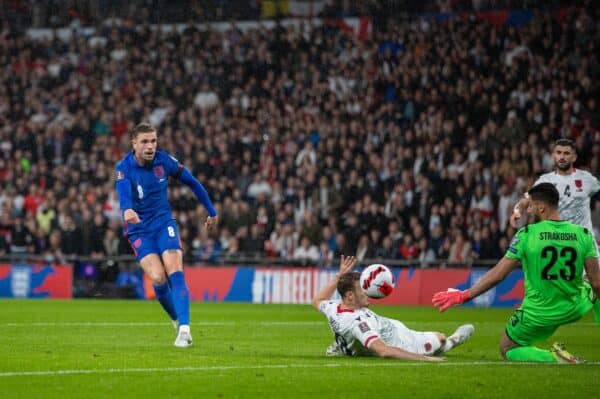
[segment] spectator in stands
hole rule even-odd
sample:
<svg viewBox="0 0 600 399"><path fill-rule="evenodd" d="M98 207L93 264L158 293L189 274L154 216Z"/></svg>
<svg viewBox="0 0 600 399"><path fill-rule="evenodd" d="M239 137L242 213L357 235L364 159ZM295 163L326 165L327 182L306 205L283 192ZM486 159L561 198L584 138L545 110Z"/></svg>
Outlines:
<svg viewBox="0 0 600 399"><path fill-rule="evenodd" d="M238 241L231 252L239 254L256 223L263 239L271 236L272 251L289 260L298 245L298 234L307 234L316 246L326 240L330 251L355 254L360 235L368 233L373 251L396 257L386 244L398 251L405 237L411 234L416 251L409 256L417 259L423 238L439 260L449 258L454 229L464 230L463 245L477 247L478 260L500 252L514 231L505 228L505 207L533 181L532 177L553 166L546 144L561 136L577 140L578 166L600 175L600 145L596 56L588 47L598 36L597 29L575 30L579 16L590 18L595 10L579 6L567 11L561 24L541 15L518 30L495 28L482 21L472 21L472 29L462 29L460 24L430 22L425 30L421 25L397 24L375 27L366 43L329 26L312 26L305 32L290 26L279 39L266 30L233 28L225 32L187 29L180 33L107 26L96 29L93 41L74 30L72 41L35 41L13 29L4 37L1 64L0 85L6 95L0 99L0 209L21 221L9 221L3 230L25 225L26 213L34 212L47 241L60 242L70 254L83 255L91 250L87 244L71 244L64 222L70 217L80 230L87 210L111 220L120 220L108 169L128 150L127 121L153 118L164 132L160 145L185 161L206 184L224 213L220 227ZM190 202L191 192L177 188L171 191L182 230L195 237L199 215ZM552 43L569 43L559 58ZM460 50L455 58L447 45L450 37ZM134 39L136 50L125 50L119 44ZM100 228L100 243L109 227L105 222ZM38 227L29 233L44 242ZM382 232L376 239L370 233L374 227ZM264 247L253 246L260 255L266 254ZM287 232L285 221L296 223ZM318 221L303 216L312 212ZM220 239L221 230L209 238Z"/></svg>
<svg viewBox="0 0 600 399"><path fill-rule="evenodd" d="M406 234L403 238L402 243L399 250L401 257L408 260L415 259L419 256L419 248L415 242L412 234Z"/></svg>
<svg viewBox="0 0 600 399"><path fill-rule="evenodd" d="M50 233L49 239L49 245L47 249L44 253L44 258L47 262L51 263L64 264L68 261L61 249L61 235L59 230L55 230Z"/></svg>
<svg viewBox="0 0 600 399"><path fill-rule="evenodd" d="M356 251L356 258L358 262L362 262L363 260L373 258L373 251L371 247L369 236L366 234L362 234L359 239L358 244Z"/></svg>
<svg viewBox="0 0 600 399"><path fill-rule="evenodd" d="M8 243L4 234L0 234L0 256L5 256L9 251L9 247ZM45 238L45 234L41 235ZM36 251L35 253L40 253Z"/></svg>
<svg viewBox="0 0 600 399"><path fill-rule="evenodd" d="M315 265L320 258L319 249L315 245L311 244L310 239L304 235L300 240L300 244L294 251L292 258L297 261L304 265Z"/></svg>
<svg viewBox="0 0 600 399"><path fill-rule="evenodd" d="M108 228L105 233L105 235L102 241L103 247L103 255L106 257L114 257L119 255L120 245L120 241L114 229Z"/></svg>
<svg viewBox="0 0 600 399"><path fill-rule="evenodd" d="M339 194L334 187L331 186L327 175L322 175L319 179L319 187L312 192L312 203L315 204L317 216L322 220L327 220L331 214L336 214L337 210L342 202Z"/></svg>
<svg viewBox="0 0 600 399"><path fill-rule="evenodd" d="M263 252L264 248L264 238L260 226L256 223L251 225L249 234L245 234L244 238L241 242L241 249L245 252L247 252L255 256L259 255Z"/></svg>
<svg viewBox="0 0 600 399"><path fill-rule="evenodd" d="M431 263L436 262L436 253L432 249L428 247L427 239L424 237L419 240L418 244L418 248L419 252L418 258L421 268L429 267Z"/></svg>
<svg viewBox="0 0 600 399"><path fill-rule="evenodd" d="M25 224L23 219L18 217L14 219L14 224L10 228L10 253L17 256L20 255L24 255L28 253L33 253L34 245L33 247L34 241L33 234Z"/></svg>
<svg viewBox="0 0 600 399"><path fill-rule="evenodd" d="M316 265L317 267L326 268L333 267L334 263L334 252L329 246L327 242L322 242L319 247L319 256Z"/></svg>
<svg viewBox="0 0 600 399"><path fill-rule="evenodd" d="M470 242L466 240L463 231L457 230L454 236L454 240L450 246L450 252L447 259L448 263L453 263L461 265L470 265L472 261L472 246Z"/></svg>

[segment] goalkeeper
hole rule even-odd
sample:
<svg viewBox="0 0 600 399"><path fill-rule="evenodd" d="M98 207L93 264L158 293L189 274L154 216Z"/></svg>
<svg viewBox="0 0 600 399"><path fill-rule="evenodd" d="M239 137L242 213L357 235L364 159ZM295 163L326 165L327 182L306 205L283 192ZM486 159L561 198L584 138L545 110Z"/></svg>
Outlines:
<svg viewBox="0 0 600 399"><path fill-rule="evenodd" d="M560 326L577 321L593 307L593 303L600 293L600 272L597 252L592 232L585 228L560 219L558 209L559 193L552 183L541 183L528 190L530 200L527 211L535 217L536 223L524 227L517 232L503 258L474 285L465 291L451 290L433 295L433 304L442 311L452 306L461 304L482 294L502 281L521 262L525 283L525 296L521 307L514 312L507 325L500 343L500 351L504 358L513 361L575 364L584 361L565 350L564 345L556 343L548 350L538 348L534 345L549 338ZM590 284L583 282L582 275L585 267Z"/></svg>

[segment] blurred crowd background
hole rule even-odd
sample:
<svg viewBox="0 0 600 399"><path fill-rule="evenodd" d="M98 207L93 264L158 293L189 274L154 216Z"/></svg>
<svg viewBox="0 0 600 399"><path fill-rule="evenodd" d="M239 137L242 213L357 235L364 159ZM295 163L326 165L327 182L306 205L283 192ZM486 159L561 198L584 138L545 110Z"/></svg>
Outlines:
<svg viewBox="0 0 600 399"><path fill-rule="evenodd" d="M439 13L514 9L525 10L555 10L559 8L583 4L570 0L375 0L235 0L95 0L0 0L2 7L0 14L3 18L24 27L63 27L73 23L80 25L93 25L102 24L107 19L117 17L126 17L144 23L162 23L199 22L233 20L256 20L275 17L300 16L341 17L368 15L377 19L379 24L426 13Z"/></svg>
<svg viewBox="0 0 600 399"><path fill-rule="evenodd" d="M114 164L130 150L129 128L145 120L158 127L160 147L177 157L206 187L220 213L220 225L210 233L200 227L206 215L190 190L175 181L170 183L170 198L184 244L186 264L279 263L329 267L341 253L356 255L361 262L383 260L389 264L417 266L490 264L502 256L514 232L507 222L513 206L538 175L552 169L552 141L565 136L576 141L579 167L600 175L599 50L600 22L595 1L419 1L320 2L320 24L307 19L296 25L284 24L285 6L258 1L1 1L0 22L0 258L34 257L54 262L104 262L108 259L131 259L131 250L121 232L121 217L114 187ZM493 24L476 16L480 10L509 9L533 10L533 19L518 28L506 23ZM335 17L370 16L371 33L364 38L340 28ZM70 39L30 37L29 27L66 27L71 30ZM237 19L262 20L268 11L278 20L274 27L239 28ZM227 20L227 30L199 29L194 22ZM185 29L156 30L150 23L186 23ZM600 227L600 202L593 201L593 224ZM455 13L447 19L425 18L426 13Z"/></svg>

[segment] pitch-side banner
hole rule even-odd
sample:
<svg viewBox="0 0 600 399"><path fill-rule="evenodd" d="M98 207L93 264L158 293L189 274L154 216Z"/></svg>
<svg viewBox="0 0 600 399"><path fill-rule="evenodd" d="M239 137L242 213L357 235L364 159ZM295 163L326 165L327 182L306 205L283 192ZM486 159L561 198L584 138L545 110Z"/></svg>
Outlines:
<svg viewBox="0 0 600 399"><path fill-rule="evenodd" d="M0 264L0 297L31 298L72 298L72 288L73 282L71 266L59 265L12 264Z"/></svg>
<svg viewBox="0 0 600 399"><path fill-rule="evenodd" d="M313 268L235 267L188 267L185 272L192 300L208 302L239 302L285 304L309 304L317 292L335 275L336 271ZM431 299L434 293L448 288L465 289L481 278L487 269L443 269L445 270L404 268L393 270L396 281L396 287L391 295L381 300L372 300L372 304L401 305L431 305ZM485 307L495 306L514 307L520 304L523 296L523 274L519 269L509 275L506 280L487 293L468 303L467 305Z"/></svg>

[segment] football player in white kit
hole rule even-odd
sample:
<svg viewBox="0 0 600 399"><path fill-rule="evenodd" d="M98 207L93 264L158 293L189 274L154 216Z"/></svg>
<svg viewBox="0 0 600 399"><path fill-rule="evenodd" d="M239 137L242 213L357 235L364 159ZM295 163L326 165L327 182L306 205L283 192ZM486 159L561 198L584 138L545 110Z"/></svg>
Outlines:
<svg viewBox="0 0 600 399"><path fill-rule="evenodd" d="M559 212L562 219L586 228L593 234L593 229L591 219L590 198L600 190L600 181L589 172L574 168L573 165L577 158L575 143L569 139L560 139L555 142L552 156L555 164L555 170L540 176L533 185L545 182L553 183L559 192ZM510 223L513 227L518 228L521 215L527 207L529 201L526 196L517 203L510 218Z"/></svg>
<svg viewBox="0 0 600 399"><path fill-rule="evenodd" d="M376 355L382 357L411 360L426 361L442 361L446 359L438 356L467 341L474 331L474 327L469 324L460 326L455 333L448 337L439 332L422 332L411 330L399 321L380 316L368 309L369 301L359 285L360 273L350 271L356 265L356 260L353 256L347 257L341 256L340 271L313 299L312 305L326 316L336 339L339 354L354 356ZM330 299L337 288L342 300Z"/></svg>

